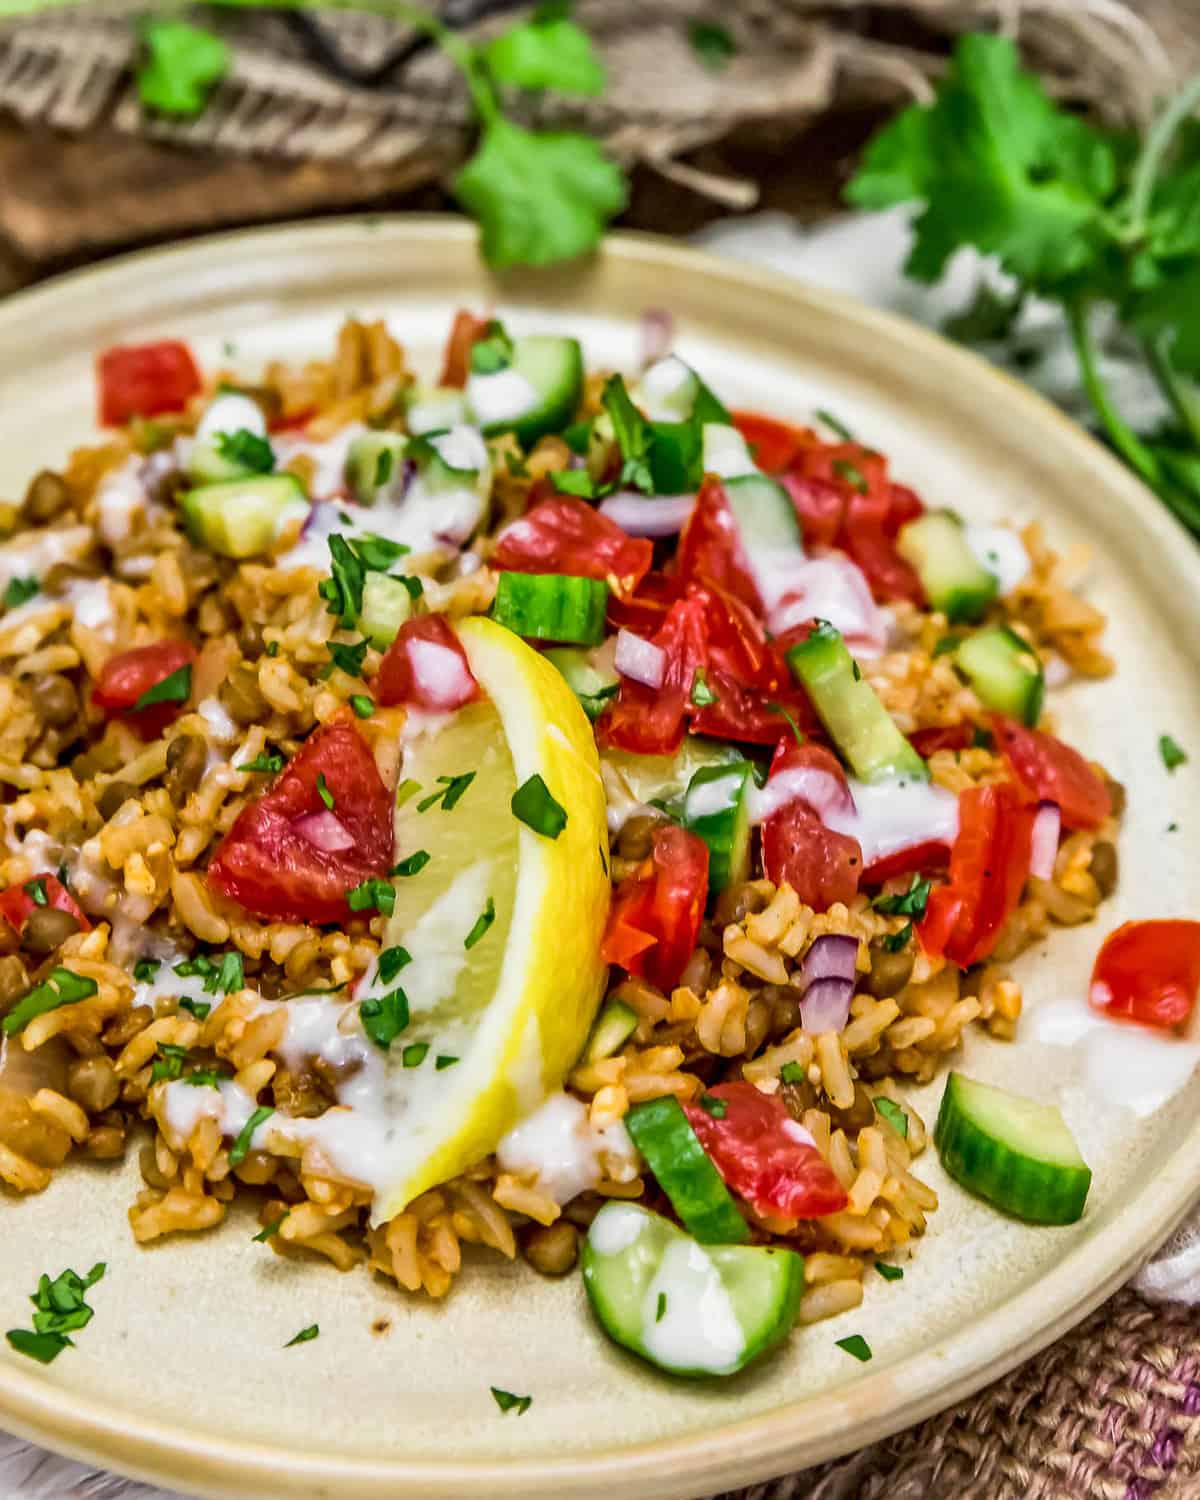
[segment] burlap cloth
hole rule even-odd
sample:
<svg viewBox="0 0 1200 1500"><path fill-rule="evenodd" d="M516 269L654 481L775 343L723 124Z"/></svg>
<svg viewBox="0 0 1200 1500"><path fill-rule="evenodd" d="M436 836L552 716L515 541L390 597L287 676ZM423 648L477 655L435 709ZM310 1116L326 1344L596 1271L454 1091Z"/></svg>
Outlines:
<svg viewBox="0 0 1200 1500"><path fill-rule="evenodd" d="M301 22L278 15L220 15L218 23L236 42L236 64L201 120L179 125L145 117L129 83L132 3L118 1L0 25L0 290L4 284L4 241L19 281L71 260L172 233L362 202L395 204L397 195L426 187L428 203L467 144L465 100L453 70L398 29L374 17L351 15ZM647 189L636 174L631 219L657 227L691 227L697 219L677 189L697 189L724 209L748 205L758 188L794 207L833 204L840 160L864 129L841 125L921 90L942 64L947 35L983 20L1012 29L1056 90L1115 120L1141 121L1172 77L1200 64L1200 0L901 0L879 0L872 6L799 0L580 0L577 14L600 43L613 81L602 102L542 106L537 117L587 124L630 164L654 174ZM978 1396L889 1441L846 1459L720 1500L1182 1500L1200 1500L1200 1307L1151 1303L1127 1288L1056 1345ZM25 1500L140 1500L156 1492L52 1457L0 1435L0 1496ZM700 10L732 29L739 53L723 73L705 70L686 42L685 21ZM483 31L503 23L500 4L444 5L449 18Z"/></svg>

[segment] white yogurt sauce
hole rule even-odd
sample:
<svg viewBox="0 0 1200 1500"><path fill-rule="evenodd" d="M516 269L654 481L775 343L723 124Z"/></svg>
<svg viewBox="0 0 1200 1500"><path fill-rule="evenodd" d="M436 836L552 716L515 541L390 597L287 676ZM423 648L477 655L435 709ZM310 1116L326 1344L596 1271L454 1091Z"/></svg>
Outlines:
<svg viewBox="0 0 1200 1500"><path fill-rule="evenodd" d="M904 777L872 783L849 779L849 786L855 805L855 812L829 811L825 816L825 823L835 831L850 835L860 843L865 866L900 850L925 841L941 842L951 846L957 837L959 825L958 800L954 794L930 782Z"/></svg>
<svg viewBox="0 0 1200 1500"><path fill-rule="evenodd" d="M177 1079L166 1085L164 1116L169 1128L185 1142L203 1119L217 1120L223 1137L236 1138L246 1126L256 1107L254 1100L232 1080L224 1080L215 1088L206 1085L198 1087ZM256 1128L250 1142L252 1149L261 1149L265 1143L266 1120Z"/></svg>
<svg viewBox="0 0 1200 1500"><path fill-rule="evenodd" d="M1140 1118L1151 1114L1186 1085L1200 1061L1200 1042L1164 1034L1138 1024L1106 1018L1083 999L1064 998L1030 1008L1022 1024L1038 1042L1071 1049L1082 1087L1106 1103L1124 1107Z"/></svg>
<svg viewBox="0 0 1200 1500"><path fill-rule="evenodd" d="M642 1306L642 1336L647 1352L661 1364L681 1369L701 1369L718 1374L734 1369L745 1351L745 1339L729 1295L709 1254L691 1239L671 1243L663 1254L658 1270L646 1289Z"/></svg>
<svg viewBox="0 0 1200 1500"><path fill-rule="evenodd" d="M810 619L826 620L842 634L853 653L866 659L881 654L888 641L888 619L875 602L864 573L850 558L836 551L805 559L773 558L763 578L769 583L772 600L763 595L768 608L767 623L772 634L779 635ZM763 585L756 566L755 576L762 593Z"/></svg>
<svg viewBox="0 0 1200 1500"><path fill-rule="evenodd" d="M591 1125L586 1105L574 1097L561 1092L553 1094L501 1140L495 1151L501 1169L519 1175L534 1174L537 1188L562 1206L586 1190L594 1188L604 1175L601 1155L611 1155L622 1159L625 1164L636 1162L636 1153L621 1121L600 1130Z"/></svg>
<svg viewBox="0 0 1200 1500"><path fill-rule="evenodd" d="M367 431L364 423L351 423L340 429L327 441L317 442L298 436L282 435L274 441L277 467L282 469L292 457L304 456L313 462L313 476L308 488L310 498L316 500L330 500L347 493L346 471L349 449L356 439Z"/></svg>
<svg viewBox="0 0 1200 1500"><path fill-rule="evenodd" d="M97 523L101 537L109 547L117 546L131 535L135 519L147 512L148 500L141 476L144 459L135 454L103 476L96 495Z"/></svg>
<svg viewBox="0 0 1200 1500"><path fill-rule="evenodd" d="M467 415L466 399L462 391L448 388L440 388L424 393L409 404L406 414L407 425L410 432L416 435L445 430L463 422Z"/></svg>
<svg viewBox="0 0 1200 1500"><path fill-rule="evenodd" d="M197 426L195 436L198 441L212 440L221 435L231 434L244 430L262 438L267 437L267 423L261 406L249 396L236 392L228 392L218 396L209 406Z"/></svg>
<svg viewBox="0 0 1200 1500"><path fill-rule="evenodd" d="M115 615L110 586L107 578L74 580L68 584L65 591L65 599L71 605L73 619L75 623L108 639L113 637L115 626Z"/></svg>
<svg viewBox="0 0 1200 1500"><path fill-rule="evenodd" d="M532 383L512 366L488 374L470 373L465 391L469 408L482 427L519 418L538 404L541 398Z"/></svg>
<svg viewBox="0 0 1200 1500"><path fill-rule="evenodd" d="M14 578L41 578L56 564L80 561L90 550L92 539L91 527L80 525L59 529L20 533L0 547L0 591Z"/></svg>
<svg viewBox="0 0 1200 1500"><path fill-rule="evenodd" d="M1025 578L1031 570L1031 561L1019 535L1010 527L969 524L964 527L964 536L968 547L979 563L997 578L1001 597L1010 594Z"/></svg>

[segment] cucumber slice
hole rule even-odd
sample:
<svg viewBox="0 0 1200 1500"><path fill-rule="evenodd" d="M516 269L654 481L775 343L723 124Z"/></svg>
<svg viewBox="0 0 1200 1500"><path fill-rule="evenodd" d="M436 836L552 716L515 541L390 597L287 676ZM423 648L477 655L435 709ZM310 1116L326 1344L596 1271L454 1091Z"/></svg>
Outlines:
<svg viewBox="0 0 1200 1500"><path fill-rule="evenodd" d="M543 653L565 679L578 699L589 719L595 721L619 688L619 676L609 661L606 669L596 658L596 654L579 648L562 647L548 649Z"/></svg>
<svg viewBox="0 0 1200 1500"><path fill-rule="evenodd" d="M415 436L444 430L467 422L469 418L466 396L462 389L441 387L418 389L410 396L406 411L406 420L409 432Z"/></svg>
<svg viewBox="0 0 1200 1500"><path fill-rule="evenodd" d="M583 645L597 645L603 640L609 586L602 580L567 575L500 572L491 614L498 622L525 638Z"/></svg>
<svg viewBox="0 0 1200 1500"><path fill-rule="evenodd" d="M961 1185L1007 1213L1035 1223L1059 1225L1074 1223L1082 1216L1092 1176L1058 1108L950 1072L933 1134L943 1167Z"/></svg>
<svg viewBox="0 0 1200 1500"><path fill-rule="evenodd" d="M859 780L873 782L902 776L928 780L928 767L895 724L869 684L863 679L838 630L822 620L808 637L786 652L792 672L805 688L815 708L837 746Z"/></svg>
<svg viewBox="0 0 1200 1500"><path fill-rule="evenodd" d="M672 424L693 421L698 423L732 425L729 412L693 368L677 356L669 355L647 367L631 396L652 423Z"/></svg>
<svg viewBox="0 0 1200 1500"><path fill-rule="evenodd" d="M576 339L545 335L533 335L513 340L511 363L504 368L487 374L472 372L467 381L467 403L487 436L512 431L526 448L544 434L561 430L571 421L582 397L583 365L581 346Z"/></svg>
<svg viewBox="0 0 1200 1500"><path fill-rule="evenodd" d="M584 1064L594 1064L615 1054L636 1029L638 1022L638 1015L624 1002L609 999L600 1011L581 1059Z"/></svg>
<svg viewBox="0 0 1200 1500"><path fill-rule="evenodd" d="M793 1328L804 1285L804 1259L793 1250L747 1246L702 1247L663 1218L632 1203L609 1202L594 1218L581 1254L584 1284L593 1312L610 1338L665 1372L688 1377L731 1375L781 1342Z"/></svg>
<svg viewBox="0 0 1200 1500"><path fill-rule="evenodd" d="M367 573L363 586L362 607L358 619L359 630L379 649L385 649L396 637L400 628L411 616L413 603L411 595L403 580L373 571Z"/></svg>
<svg viewBox="0 0 1200 1500"><path fill-rule="evenodd" d="M967 637L954 652L954 664L986 706L1013 717L1032 727L1038 722L1043 702L1045 685L1042 665L1034 649L1006 625L981 629Z"/></svg>
<svg viewBox="0 0 1200 1500"><path fill-rule="evenodd" d="M753 459L745 439L739 431L731 425L716 423L706 423L702 432L702 458L704 473L714 473L725 480L752 475L762 477Z"/></svg>
<svg viewBox="0 0 1200 1500"><path fill-rule="evenodd" d="M254 399L240 392L226 391L216 397L209 406L198 424L186 466L189 476L199 484L217 483L266 472L273 468L273 455L270 463L246 464L227 452L222 452L222 440L244 431L266 443L267 427L264 411Z"/></svg>
<svg viewBox="0 0 1200 1500"><path fill-rule="evenodd" d="M949 512L928 512L902 528L897 539L897 550L915 569L931 605L944 613L951 622L977 620L998 593L998 578L982 566L968 545L961 522Z"/></svg>
<svg viewBox="0 0 1200 1500"><path fill-rule="evenodd" d="M774 480L766 476L754 474L728 478L724 482L724 490L736 522L740 538L756 572L768 568L786 555L801 556L801 531L794 506L786 490Z"/></svg>
<svg viewBox="0 0 1200 1500"><path fill-rule="evenodd" d="M752 768L748 762L700 768L692 777L684 800L683 825L703 839L709 850L709 891L714 894L747 878L750 857L749 789L753 784Z"/></svg>
<svg viewBox="0 0 1200 1500"><path fill-rule="evenodd" d="M683 796L697 770L703 766L726 765L741 762L746 758L732 745L695 736L686 736L680 749L674 757L639 754L614 750L604 750L603 761L619 774L635 800L644 803L668 803Z"/></svg>
<svg viewBox="0 0 1200 1500"><path fill-rule="evenodd" d="M248 479L238 479L199 487L183 493L179 501L190 537L198 545L217 554L233 558L244 558L269 552L289 527L303 522L309 512L309 505L299 481L289 473Z"/></svg>
<svg viewBox="0 0 1200 1500"><path fill-rule="evenodd" d="M372 506L385 494L402 472L407 440L401 435L384 431L372 431L355 438L349 446L346 469L355 498L360 504Z"/></svg>
<svg viewBox="0 0 1200 1500"><path fill-rule="evenodd" d="M676 1098L665 1096L635 1105L625 1116L625 1126L685 1227L702 1244L742 1243L749 1238L750 1230L712 1161L703 1148Z"/></svg>

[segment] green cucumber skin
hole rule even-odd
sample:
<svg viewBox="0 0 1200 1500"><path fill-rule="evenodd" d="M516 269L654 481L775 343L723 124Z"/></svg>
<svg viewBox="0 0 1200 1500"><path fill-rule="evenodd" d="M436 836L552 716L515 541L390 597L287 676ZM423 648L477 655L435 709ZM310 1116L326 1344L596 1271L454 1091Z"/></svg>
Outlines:
<svg viewBox="0 0 1200 1500"><path fill-rule="evenodd" d="M902 528L897 539L897 550L915 569L932 607L943 612L951 623L977 621L998 593L998 580L980 564L967 546L960 521L946 512L929 512Z"/></svg>
<svg viewBox="0 0 1200 1500"><path fill-rule="evenodd" d="M599 1062L615 1054L636 1029L639 1018L632 1008L617 1000L609 1000L601 1009L583 1053L582 1062L589 1065Z"/></svg>
<svg viewBox="0 0 1200 1500"><path fill-rule="evenodd" d="M618 690L619 677L615 670L603 671L592 662L587 651L577 647L552 647L542 653L553 664L573 691L590 720L595 720Z"/></svg>
<svg viewBox="0 0 1200 1500"><path fill-rule="evenodd" d="M376 483L379 459L385 451L392 455L392 467L387 484L401 471L407 439L398 434L380 431L364 433L351 444L347 462L347 473L356 501L367 506L374 505L381 489Z"/></svg>
<svg viewBox="0 0 1200 1500"><path fill-rule="evenodd" d="M750 1238L750 1229L735 1204L720 1174L700 1143L677 1100L671 1095L635 1105L625 1116L625 1126L690 1235L703 1245L742 1244ZM665 1138L674 1149L669 1160L658 1148ZM694 1184L701 1184L701 1192L692 1191Z"/></svg>
<svg viewBox="0 0 1200 1500"><path fill-rule="evenodd" d="M766 476L746 475L723 480L723 488L743 541L757 548L798 552L802 543L801 530L793 504L785 489L776 481Z"/></svg>
<svg viewBox="0 0 1200 1500"><path fill-rule="evenodd" d="M749 864L750 838L748 789L752 781L752 768L749 763L701 767L693 776L684 800L684 826L703 840L709 849L709 891L715 896L732 884L745 879ZM692 791L714 782L729 779L732 789L730 806L713 812L696 815L688 809Z"/></svg>
<svg viewBox="0 0 1200 1500"><path fill-rule="evenodd" d="M202 486L183 492L178 500L189 536L196 545L219 555L244 558L268 552L279 533L281 519L308 503L301 485L292 475L272 474Z"/></svg>
<svg viewBox="0 0 1200 1500"><path fill-rule="evenodd" d="M824 625L785 653L792 672L808 693L827 730L858 778L868 782L901 777L928 780L929 768L895 724L866 680L855 676L855 664L838 631Z"/></svg>
<svg viewBox="0 0 1200 1500"><path fill-rule="evenodd" d="M954 654L954 664L986 706L1016 718L1030 727L1036 726L1042 709L1045 687L1044 673L1033 648L1007 626L996 626L979 631L965 639ZM1036 671L1025 665L1022 659L1037 662Z"/></svg>
<svg viewBox="0 0 1200 1500"><path fill-rule="evenodd" d="M948 1077L934 1132L934 1140L943 1168L957 1183L1011 1216L1036 1224L1059 1226L1076 1223L1083 1215L1092 1177L1088 1167L1038 1161L994 1139L971 1118L969 1099L963 1098L971 1083L953 1071Z"/></svg>
<svg viewBox="0 0 1200 1500"><path fill-rule="evenodd" d="M484 425L481 429L486 437L512 431L523 446L529 448L540 436L559 431L571 422L578 407L583 387L584 368L582 350L578 340L550 335L534 335L514 340L512 367L525 376L538 392L541 399L533 408L518 417ZM546 367L559 366L548 380Z"/></svg>
<svg viewBox="0 0 1200 1500"><path fill-rule="evenodd" d="M396 637L400 628L411 616L412 600L407 588L400 580L373 571L366 578L363 591L363 607L358 619L359 629L380 649L385 649Z"/></svg>
<svg viewBox="0 0 1200 1500"><path fill-rule="evenodd" d="M492 613L500 623L524 638L587 646L600 644L604 639L608 586L603 580L562 575L503 572L499 575Z"/></svg>

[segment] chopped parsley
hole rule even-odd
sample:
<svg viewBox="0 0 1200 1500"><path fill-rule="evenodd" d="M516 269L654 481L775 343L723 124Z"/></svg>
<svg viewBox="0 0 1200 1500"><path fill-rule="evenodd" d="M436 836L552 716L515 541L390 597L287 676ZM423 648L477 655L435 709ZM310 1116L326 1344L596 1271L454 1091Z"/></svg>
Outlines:
<svg viewBox="0 0 1200 1500"><path fill-rule="evenodd" d="M395 456L392 448L382 448L377 457L374 476L374 488L380 489L387 485L391 478L394 470Z"/></svg>
<svg viewBox="0 0 1200 1500"><path fill-rule="evenodd" d="M636 489L646 494L653 494L655 487L650 461L650 454L654 438L654 431L634 404L620 374L614 374L607 379L600 399L611 420L622 463L618 484Z"/></svg>
<svg viewBox="0 0 1200 1500"><path fill-rule="evenodd" d="M894 953L902 951L910 942L913 931L913 924L910 918L896 933L888 935L883 938L883 946L886 951Z"/></svg>
<svg viewBox="0 0 1200 1500"><path fill-rule="evenodd" d="M877 1097L874 1102L877 1113L903 1137L907 1138L909 1125L908 1116L901 1106L886 1097Z"/></svg>
<svg viewBox="0 0 1200 1500"><path fill-rule="evenodd" d="M837 1346L861 1362L868 1362L872 1357L872 1351L866 1340L860 1335L853 1335L846 1338L835 1341Z"/></svg>
<svg viewBox="0 0 1200 1500"><path fill-rule="evenodd" d="M598 850L602 871L607 879L610 875L610 867L607 851L602 843L599 843Z"/></svg>
<svg viewBox="0 0 1200 1500"><path fill-rule="evenodd" d="M150 1083L178 1080L182 1075L183 1066L188 1054L188 1047L160 1042L157 1048L158 1057L151 1068Z"/></svg>
<svg viewBox="0 0 1200 1500"><path fill-rule="evenodd" d="M440 802L443 811L451 811L461 799L475 777L474 771L457 775L436 777L440 788L417 803L417 811L423 813Z"/></svg>
<svg viewBox="0 0 1200 1500"><path fill-rule="evenodd" d="M218 1090L222 1081L227 1081L230 1075L219 1072L212 1068L202 1068L194 1070L183 1078L182 1082L194 1087L210 1087Z"/></svg>
<svg viewBox="0 0 1200 1500"><path fill-rule="evenodd" d="M516 817L538 834L551 839L557 839L567 824L567 813L550 792L540 774L535 773L518 787L511 800L511 810Z"/></svg>
<svg viewBox="0 0 1200 1500"><path fill-rule="evenodd" d="M409 546L375 534L367 534L354 540L352 546L364 569L368 571L385 572L397 561L412 552Z"/></svg>
<svg viewBox="0 0 1200 1500"><path fill-rule="evenodd" d="M728 1107L726 1102L706 1092L702 1092L699 1097L698 1103L703 1110L715 1119L722 1119L726 1116Z"/></svg>
<svg viewBox="0 0 1200 1500"><path fill-rule="evenodd" d="M359 1006L360 1019L365 1033L375 1046L384 1052L388 1051L392 1042L408 1026L410 1017L407 996L402 988L398 988L382 996L364 999Z"/></svg>
<svg viewBox="0 0 1200 1500"><path fill-rule="evenodd" d="M850 429L835 415L826 409L817 409L815 413L818 420L846 443L854 443L856 439Z"/></svg>
<svg viewBox="0 0 1200 1500"><path fill-rule="evenodd" d="M976 726L972 734L971 748L990 750L994 748L994 737L989 730Z"/></svg>
<svg viewBox="0 0 1200 1500"><path fill-rule="evenodd" d="M903 915L920 920L924 918L928 899L931 889L931 882L914 875L908 891L897 895L875 897L871 905L880 913L891 915Z"/></svg>
<svg viewBox="0 0 1200 1500"><path fill-rule="evenodd" d="M331 659L329 666L325 669L324 676L330 676L335 668L340 670L353 677L361 677L366 654L370 644L369 639L364 636L359 642L349 644L332 641L327 642L327 649Z"/></svg>
<svg viewBox="0 0 1200 1500"><path fill-rule="evenodd" d="M223 432L216 434L216 451L223 458L253 473L268 473L275 467L275 455L269 440L242 427L231 433Z"/></svg>
<svg viewBox="0 0 1200 1500"><path fill-rule="evenodd" d="M8 1013L0 1024L4 1034L11 1036L20 1032L35 1018L65 1005L76 1003L97 994L98 986L95 980L63 967L55 967L47 979L30 990Z"/></svg>
<svg viewBox="0 0 1200 1500"><path fill-rule="evenodd" d="M657 1298L655 1319L656 1323L661 1322L666 1313L667 1305L667 1296L665 1292L660 1292Z"/></svg>
<svg viewBox="0 0 1200 1500"><path fill-rule="evenodd" d="M48 1366L65 1348L74 1345L69 1335L87 1326L95 1313L85 1299L86 1292L104 1276L107 1264L100 1262L93 1266L85 1278L69 1268L52 1280L46 1273L40 1277L37 1291L29 1298L35 1309L32 1330L11 1330L6 1335L9 1343L15 1350Z"/></svg>
<svg viewBox="0 0 1200 1500"><path fill-rule="evenodd" d="M245 989L244 962L241 954L235 951L222 954L219 965L211 956L201 954L175 965L173 971L179 978L200 977L205 993L214 995L219 993L228 994Z"/></svg>
<svg viewBox="0 0 1200 1500"><path fill-rule="evenodd" d="M335 806L335 799L327 784L324 772L319 772L316 779L316 789L319 797L326 809L332 811Z"/></svg>
<svg viewBox="0 0 1200 1500"><path fill-rule="evenodd" d="M407 1069L418 1067L424 1060L430 1049L429 1044L424 1042L410 1044L404 1048L401 1055L403 1067Z"/></svg>
<svg viewBox="0 0 1200 1500"><path fill-rule="evenodd" d="M378 960L378 975L381 981L385 984L391 983L403 968L411 962L411 954L403 946L395 946L381 951Z"/></svg>
<svg viewBox="0 0 1200 1500"><path fill-rule="evenodd" d="M794 1061L789 1061L783 1065L780 1071L780 1079L782 1083L801 1084L807 1080L807 1073L802 1065Z"/></svg>
<svg viewBox="0 0 1200 1500"><path fill-rule="evenodd" d="M349 700L350 705L357 718L366 719L373 715L375 707L373 699L366 694L353 694Z"/></svg>
<svg viewBox="0 0 1200 1500"><path fill-rule="evenodd" d="M952 634L948 634L941 637L935 644L932 650L932 656L936 658L953 651L957 649L961 642L962 637Z"/></svg>
<svg viewBox="0 0 1200 1500"><path fill-rule="evenodd" d="M280 644L278 640L272 640L265 646L265 655L269 658L275 658L279 655L280 649Z"/></svg>
<svg viewBox="0 0 1200 1500"><path fill-rule="evenodd" d="M37 907L47 907L48 901L45 877L38 877L25 883L23 889Z"/></svg>
<svg viewBox="0 0 1200 1500"><path fill-rule="evenodd" d="M39 581L32 577L14 577L9 581L3 595L3 604L6 609L14 609L29 601L39 592L40 586Z"/></svg>
<svg viewBox="0 0 1200 1500"><path fill-rule="evenodd" d="M1163 734L1159 739L1158 743L1159 751L1163 764L1170 773L1179 766L1187 762L1188 758L1187 754L1179 744L1169 735Z"/></svg>
<svg viewBox="0 0 1200 1500"><path fill-rule="evenodd" d="M451 1055L436 1055L435 1064L436 1071L442 1071L456 1064L460 1061L459 1057Z"/></svg>
<svg viewBox="0 0 1200 1500"><path fill-rule="evenodd" d="M368 878L347 893L347 904L352 911L377 911L385 915L391 915L395 905L395 890L390 881L380 878Z"/></svg>
<svg viewBox="0 0 1200 1500"><path fill-rule="evenodd" d="M269 1222L256 1234L252 1238L253 1243L266 1243L277 1234L283 1223L289 1215L290 1209L273 1220Z"/></svg>
<svg viewBox="0 0 1200 1500"><path fill-rule="evenodd" d="M162 963L160 959L141 959L136 962L133 971L133 977L137 983L148 983L153 982Z"/></svg>
<svg viewBox="0 0 1200 1500"><path fill-rule="evenodd" d="M194 1016L197 1021L205 1021L213 1008L209 1002L198 1001L188 997L181 997L178 1003L180 1009L188 1012Z"/></svg>
<svg viewBox="0 0 1200 1500"><path fill-rule="evenodd" d="M418 850L395 865L390 872L391 877L408 877L416 875L428 864L431 857L427 850Z"/></svg>
<svg viewBox="0 0 1200 1500"><path fill-rule="evenodd" d="M282 770L284 763L284 758L281 754L273 753L261 753L249 761L238 765L234 769L241 772L251 772L276 773Z"/></svg>
<svg viewBox="0 0 1200 1500"><path fill-rule="evenodd" d="M477 919L464 940L464 948L469 951L481 940L494 922L496 914L494 900L489 897L483 911Z"/></svg>
<svg viewBox="0 0 1200 1500"><path fill-rule="evenodd" d="M401 806L420 790L420 785L414 778L406 778L398 784L395 797L395 803L397 807Z"/></svg>
<svg viewBox="0 0 1200 1500"><path fill-rule="evenodd" d="M314 1340L319 1336L319 1324L313 1324L303 1329L282 1347L288 1348Z"/></svg>
<svg viewBox="0 0 1200 1500"><path fill-rule="evenodd" d="M251 1149L251 1141L259 1126L275 1112L273 1107L261 1106L255 1109L239 1134L229 1152L229 1165L235 1167L241 1164Z"/></svg>
<svg viewBox="0 0 1200 1500"><path fill-rule="evenodd" d="M188 662L169 674L142 693L133 706L135 712L161 703L184 703L191 694L192 666Z"/></svg>
<svg viewBox="0 0 1200 1500"><path fill-rule="evenodd" d="M490 1387L491 1393L502 1414L514 1409L518 1416L527 1411L532 1403L532 1395L519 1396L495 1387Z"/></svg>
<svg viewBox="0 0 1200 1500"><path fill-rule="evenodd" d="M781 704L772 701L766 704L768 711L779 715L785 720L789 727L796 744L802 746L805 742L805 737L800 729L796 720L790 711Z"/></svg>
<svg viewBox="0 0 1200 1500"><path fill-rule="evenodd" d="M611 487L596 483L585 468L550 472L549 478L558 492L584 499L596 499Z"/></svg>
<svg viewBox="0 0 1200 1500"><path fill-rule="evenodd" d="M902 1268L889 1263L877 1260L874 1264L878 1273L887 1281L895 1281L903 1278L904 1272Z"/></svg>
<svg viewBox="0 0 1200 1500"><path fill-rule="evenodd" d="M728 29L719 23L693 18L688 25L688 39L693 52L706 69L715 73L723 71L736 52L734 41Z"/></svg>
<svg viewBox="0 0 1200 1500"><path fill-rule="evenodd" d="M363 563L341 533L333 533L327 538L330 554L330 577L318 584L318 593L326 600L329 613L336 615L340 626L347 628L352 627L362 609L365 574Z"/></svg>
<svg viewBox="0 0 1200 1500"><path fill-rule="evenodd" d="M719 702L718 696L708 685L704 668L699 666L695 671L692 683L690 698L693 705L699 707L706 707Z"/></svg>
<svg viewBox="0 0 1200 1500"><path fill-rule="evenodd" d="M864 495L868 493L869 487L867 480L859 467L848 460L840 459L835 459L831 466L834 473L858 492Z"/></svg>

